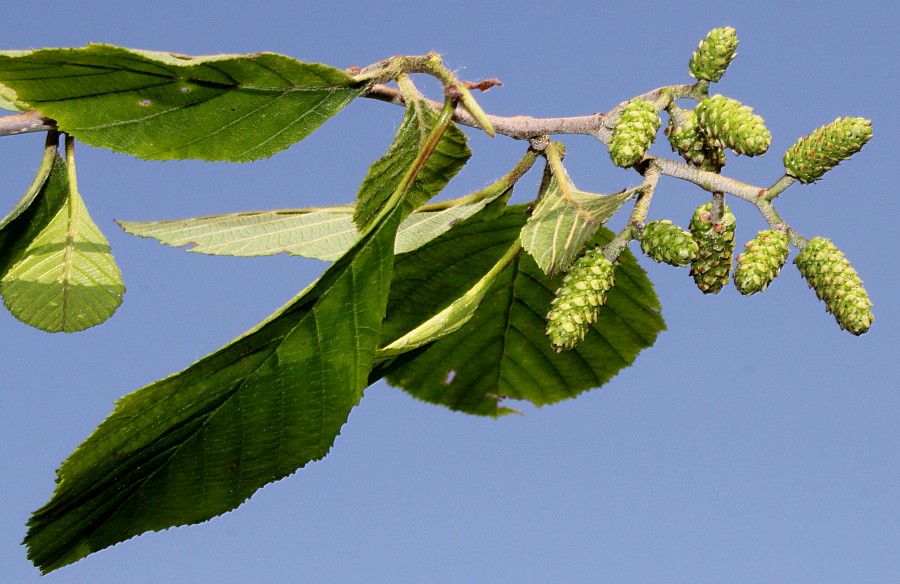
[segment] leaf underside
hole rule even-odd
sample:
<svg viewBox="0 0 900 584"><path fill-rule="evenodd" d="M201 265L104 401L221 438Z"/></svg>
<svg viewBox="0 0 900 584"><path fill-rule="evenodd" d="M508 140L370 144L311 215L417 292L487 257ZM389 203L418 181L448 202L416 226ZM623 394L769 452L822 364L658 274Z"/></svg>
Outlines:
<svg viewBox="0 0 900 584"><path fill-rule="evenodd" d="M91 219L76 187L70 179L66 164L55 148L48 148L51 158L49 173L39 172L34 184L0 228L0 291L5 305L15 317L27 324L48 332L77 332L105 322L121 304L125 288L106 239Z"/></svg>
<svg viewBox="0 0 900 584"><path fill-rule="evenodd" d="M561 178L566 182L566 189L562 189L557 176L553 175L542 193L541 199L522 230L521 239L523 246L534 258L545 274L552 276L566 269L600 227L614 215L622 205L634 196L633 191L607 195L600 195L577 190L567 175Z"/></svg>
<svg viewBox="0 0 900 584"><path fill-rule="evenodd" d="M548 278L527 254L521 254L498 278L469 322L459 330L404 358L383 362L375 372L417 398L471 414L498 416L515 411L501 405L504 399L523 399L539 406L570 398L588 389L601 386L623 368L631 364L640 350L652 345L658 333L666 328L659 313L660 305L648 278L627 249L618 264L616 285L608 294L607 302L585 340L572 350L560 353L553 351L545 334L545 315L562 277ZM525 222L524 206L508 207L505 214L492 221L477 221L477 216L416 251L398 256L381 343L382 347L424 321L423 314L435 314L476 283L517 238ZM592 243L608 241L612 234L603 228Z"/></svg>
<svg viewBox="0 0 900 584"><path fill-rule="evenodd" d="M340 70L320 64L300 62L282 55L268 53L190 57L97 44L75 49L49 49L0 53L0 82L16 93L16 98L57 121L58 127L83 142L148 159L194 159L240 162L269 157L306 137L360 94L365 86Z"/></svg>
<svg viewBox="0 0 900 584"><path fill-rule="evenodd" d="M352 219L354 208L349 205L323 208L246 212L206 217L152 222L118 222L127 233L142 237L153 238L167 245L177 247L192 245L187 251L206 254L248 257L273 255L283 253L328 261L337 259L358 240L359 234ZM398 229L395 252L399 254L414 250L451 229L453 225L474 215L494 200L508 195L508 191L499 191L492 196L475 201L467 201L435 210L421 209L405 219Z"/></svg>

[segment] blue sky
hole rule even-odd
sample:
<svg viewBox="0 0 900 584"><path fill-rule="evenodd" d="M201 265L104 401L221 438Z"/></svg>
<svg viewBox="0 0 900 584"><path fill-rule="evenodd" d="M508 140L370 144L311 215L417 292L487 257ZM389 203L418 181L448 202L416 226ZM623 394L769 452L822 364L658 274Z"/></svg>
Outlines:
<svg viewBox="0 0 900 584"><path fill-rule="evenodd" d="M733 25L741 41L738 57L715 90L753 106L774 135L770 153L761 159L729 160L725 175L766 187L782 174L781 153L799 137L842 115L872 118L875 136L861 153L813 185L792 187L777 202L782 215L804 235L831 237L858 269L876 306L873 330L859 339L841 331L790 264L767 292L745 299L730 286L713 298L700 294L684 271L641 261L657 285L669 330L629 368L603 387L563 403L492 421L421 403L381 383L370 388L326 459L260 491L242 508L205 524L140 536L41 579L19 546L27 517L51 495L55 469L110 411L117 398L184 367L250 328L314 279L324 264L291 257L235 259L190 254L122 233L112 220L157 220L249 210L347 203L370 163L384 152L400 119L400 108L377 102L354 103L309 139L270 159L250 164L144 161L85 146L78 150L79 184L93 217L109 237L128 287L123 306L111 322L71 336L41 334L0 311L0 460L0 581L20 583L303 582L327 583L602 582L642 583L900 582L900 430L898 426L898 232L895 98L898 10L893 2L824 3L702 2L411 3L63 2L42 2L41 13L5 11L4 50L105 43L198 55L270 51L340 67L363 66L392 55L437 52L465 79L496 77L505 83L478 98L489 114L563 116L601 112L654 87L686 82L689 55L710 28ZM581 189L611 193L638 183L637 174L611 166L604 145L583 137L565 137L569 172ZM496 179L520 157L522 145L504 137L489 139L471 132L474 159L442 197L459 197ZM0 216L18 200L39 164L42 136L0 138ZM662 179L650 217L686 224L705 193L673 179ZM754 209L734 202L741 244L764 226ZM522 182L521 200L540 178L535 172ZM653 152L668 153L664 140Z"/></svg>

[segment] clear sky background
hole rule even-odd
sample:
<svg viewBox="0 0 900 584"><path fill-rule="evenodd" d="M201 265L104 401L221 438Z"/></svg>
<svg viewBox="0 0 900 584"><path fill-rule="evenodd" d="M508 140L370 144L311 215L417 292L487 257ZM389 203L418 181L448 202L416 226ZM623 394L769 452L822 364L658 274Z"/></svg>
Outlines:
<svg viewBox="0 0 900 584"><path fill-rule="evenodd" d="M783 217L806 236L829 236L857 267L876 306L873 330L859 338L841 331L791 264L767 292L746 299L730 286L717 296L704 297L684 271L642 260L657 285L669 330L610 383L570 401L494 421L422 403L382 383L370 388L326 459L262 490L239 509L207 523L141 536L41 578L20 545L28 516L51 496L56 467L111 411L116 398L185 367L253 326L316 277L323 263L285 256L237 259L194 255L124 234L112 220L156 220L260 209L349 203L369 164L385 151L403 112L395 106L360 99L307 140L268 160L247 164L142 161L83 145L78 152L79 185L94 218L107 234L129 287L123 305L111 322L68 337L37 332L0 310L0 582L122 584L199 582L422 583L900 583L900 433L897 188L897 7L895 2L445 2L154 2L49 2L3 6L3 49L75 46L96 42L197 55L270 51L338 67L363 66L393 55L438 51L464 79L499 78L505 84L478 97L489 114L563 116L597 113L657 86L686 82L689 54L712 27L734 26L741 41L738 57L715 90L754 106L774 135L770 154L760 159L729 159L725 175L766 187L782 174L781 153L799 137L842 115L872 118L875 136L863 151L814 185L791 187L777 202ZM567 163L576 185L595 192L614 192L639 183L637 174L611 166L604 145L584 137L569 137ZM521 156L522 143L470 133L474 159L441 197L460 197L497 179ZM0 216L13 206L29 184L40 159L43 135L0 138ZM705 192L664 177L650 216L686 224ZM752 206L734 200L740 244L764 226ZM519 201L534 195L539 171L520 182ZM663 138L653 152L669 155Z"/></svg>

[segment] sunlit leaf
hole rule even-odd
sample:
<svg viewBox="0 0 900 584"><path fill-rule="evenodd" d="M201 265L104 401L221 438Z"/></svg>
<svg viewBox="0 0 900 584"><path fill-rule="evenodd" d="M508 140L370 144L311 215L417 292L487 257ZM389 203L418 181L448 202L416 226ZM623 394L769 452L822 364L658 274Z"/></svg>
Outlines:
<svg viewBox="0 0 900 584"><path fill-rule="evenodd" d="M554 275L567 268L601 226L613 216L623 204L634 196L635 190L609 195L601 195L577 190L568 176L558 177L554 174L549 180L538 204L522 231L521 239L523 246L534 258L545 274Z"/></svg>
<svg viewBox="0 0 900 584"><path fill-rule="evenodd" d="M9 88L2 85L0 85L0 109L16 112L22 112L26 109L20 106L22 105L16 103L15 92Z"/></svg>
<svg viewBox="0 0 900 584"><path fill-rule="evenodd" d="M0 242L6 250L0 256L6 258L0 271L0 293L6 306L15 317L29 325L50 332L76 332L102 323L112 315L121 303L125 289L107 241L90 217L79 193L74 178L74 159L67 163L52 146L52 165L48 175L43 172L45 165L39 171L37 181L10 215L11 219L3 221Z"/></svg>
<svg viewBox="0 0 900 584"><path fill-rule="evenodd" d="M348 250L360 236L352 219L353 206L335 206L335 207L236 213L225 215L153 222L119 222L125 231L133 235L157 239L164 244L177 247L191 245L188 251L213 255L225 255L246 257L271 255L283 253L328 261L332 261ZM461 200L457 205L450 201L434 209L425 207L406 218L398 229L395 252L404 253L421 246L449 230L454 224L475 214L495 199L509 194L509 190L498 189L489 196L475 200Z"/></svg>
<svg viewBox="0 0 900 584"><path fill-rule="evenodd" d="M520 399L543 405L570 398L590 388L599 387L632 362L641 350L652 345L664 325L659 312L659 302L649 281L630 253L624 252L617 270L617 281L589 334L575 349L556 354L545 335L545 316L561 277L548 278L528 254L521 253L497 279L471 319L462 328L424 348L418 349L394 361L385 361L375 373L420 399L469 413L496 416L512 411L503 404L505 399ZM491 221L470 220L418 250L397 259L382 341L383 347L449 305L461 294L472 287L516 240L525 221L524 207L510 207L502 217ZM602 243L612 235L603 228L591 242Z"/></svg>
<svg viewBox="0 0 900 584"><path fill-rule="evenodd" d="M282 55L268 53L190 57L103 45L90 45L85 48L0 52L0 82L15 91L18 99L57 121L60 129L89 144L150 159L175 159L194 158L206 160L248 161L271 156L307 136L361 93L364 86L338 69L319 64L300 62Z"/></svg>

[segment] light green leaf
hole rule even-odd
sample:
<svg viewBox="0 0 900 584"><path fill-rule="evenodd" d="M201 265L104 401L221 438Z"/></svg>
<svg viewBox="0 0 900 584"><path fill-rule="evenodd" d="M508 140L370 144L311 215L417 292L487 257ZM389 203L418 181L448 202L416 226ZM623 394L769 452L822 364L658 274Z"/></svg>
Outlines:
<svg viewBox="0 0 900 584"><path fill-rule="evenodd" d="M192 245L187 251L215 255L225 255L246 257L271 255L283 253L328 261L333 261L348 250L358 238L359 234L352 219L354 206L335 206L335 207L236 213L232 214L187 219L151 222L118 222L126 232L137 236L157 239L164 244L176 247ZM444 233L456 223L477 213L494 200L509 195L512 186L500 189L491 187L486 196L475 198L471 197L423 207L405 219L398 230L394 253L404 253L421 246Z"/></svg>
<svg viewBox="0 0 900 584"><path fill-rule="evenodd" d="M489 271L471 288L434 316L404 335L378 350L378 359L402 354L437 340L459 329L468 322L498 277L514 258L521 248L516 242L507 251Z"/></svg>
<svg viewBox="0 0 900 584"><path fill-rule="evenodd" d="M19 113L24 111L27 109L20 106L22 105L17 103L15 92L10 89L10 88L0 85L0 109L8 110Z"/></svg>
<svg viewBox="0 0 900 584"><path fill-rule="evenodd" d="M623 368L632 364L639 351L652 345L664 325L659 312L659 302L646 275L626 249L617 268L617 281L588 336L574 350L557 353L552 350L545 334L545 316L562 276L548 279L528 254L520 254L497 278L470 320L460 329L429 345L380 363L371 377L386 376L388 382L423 400L473 414L497 416L514 411L502 405L504 399L523 399L540 406L572 397L588 389L601 386ZM477 216L416 251L398 257L382 337L382 346L388 345L445 308L478 281L516 241L525 222L525 206L509 207L504 215L491 221L477 221ZM604 243L612 236L608 230L603 229L591 242Z"/></svg>
<svg viewBox="0 0 900 584"><path fill-rule="evenodd" d="M359 234L352 220L353 207L348 206L339 207L251 212L185 219L150 222L118 222L126 232L136 236L154 238L164 244L176 247L192 245L187 251L213 255L225 255L245 257L272 255L282 253L332 261L341 256L358 240Z"/></svg>
<svg viewBox="0 0 900 584"><path fill-rule="evenodd" d="M282 55L268 53L190 57L104 45L90 45L85 48L0 52L0 82L15 91L18 99L57 121L60 129L89 144L150 159L180 159L191 158L240 162L271 156L307 136L359 95L365 86L338 69L319 64L300 62Z"/></svg>
<svg viewBox="0 0 900 584"><path fill-rule="evenodd" d="M29 191L7 220L0 224L6 235L0 241L6 250L2 255L6 257L0 280L0 293L6 306L15 317L29 325L48 332L76 332L102 323L112 315L121 303L125 288L106 239L91 219L77 189L71 147L68 163L51 147L54 159L49 174L43 176L44 164L37 177L42 183L34 196Z"/></svg>
<svg viewBox="0 0 900 584"><path fill-rule="evenodd" d="M371 166L359 189L353 220L358 225L364 225L380 208L410 170L418 152L437 123L439 115L426 101L412 99L406 109L405 116L387 153ZM471 155L466 136L454 124L450 123L425 165L418 173L409 191L405 205L407 215L438 194L466 163Z"/></svg>
<svg viewBox="0 0 900 584"><path fill-rule="evenodd" d="M58 472L58 485L51 501L33 515L26 541L32 561L46 573L146 531L201 522L237 507L258 489L326 455L351 411L359 402L367 383L390 282L394 239L400 216L396 206L310 287L252 331L181 372L121 398L111 416L68 458Z"/></svg>
<svg viewBox="0 0 900 584"><path fill-rule="evenodd" d="M522 231L521 237L522 245L534 258L545 274L552 276L567 268L601 226L615 214L621 206L635 195L636 189L610 195L601 195L577 190L568 175L558 176L554 173L546 184L539 202Z"/></svg>

